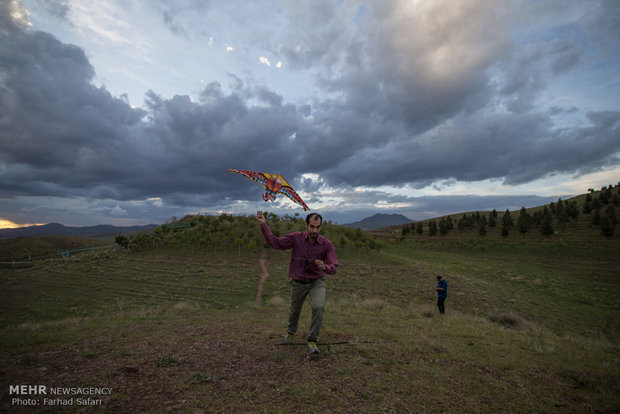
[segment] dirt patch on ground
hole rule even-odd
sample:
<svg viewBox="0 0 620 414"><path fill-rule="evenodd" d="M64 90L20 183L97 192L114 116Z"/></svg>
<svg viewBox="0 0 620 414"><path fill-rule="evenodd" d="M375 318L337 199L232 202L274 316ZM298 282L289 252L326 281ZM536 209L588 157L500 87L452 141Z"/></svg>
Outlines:
<svg viewBox="0 0 620 414"><path fill-rule="evenodd" d="M277 407L291 409L313 406L320 411L334 411L334 407L322 407L322 402L314 400L321 392L328 392L321 387L328 382L337 388L349 383L349 393L357 387L349 381L328 380L326 367L334 362L332 346L323 346L321 355L310 358L303 343L281 346L279 336L266 334L272 328L259 323L242 327L234 321L215 321L208 318L204 323L197 316L190 320L136 324L109 335L105 335L33 355L14 354L4 365L0 376L3 387L1 410L5 412L72 412L143 412L165 411L176 412L255 412L265 410L271 411ZM43 405L43 396L29 396L40 401L38 406L17 406L12 404L8 389L13 384L43 384L49 387L103 387L112 389L110 395L91 396L102 405L88 406L77 406L75 398L71 407ZM347 338L334 336L328 339L333 342L347 342ZM345 412L352 407L344 402Z"/></svg>
<svg viewBox="0 0 620 414"><path fill-rule="evenodd" d="M260 307L262 304L262 297L264 286L266 280L269 275L268 267L266 250L263 249L260 257L258 262L261 269L260 279L255 302L257 307Z"/></svg>

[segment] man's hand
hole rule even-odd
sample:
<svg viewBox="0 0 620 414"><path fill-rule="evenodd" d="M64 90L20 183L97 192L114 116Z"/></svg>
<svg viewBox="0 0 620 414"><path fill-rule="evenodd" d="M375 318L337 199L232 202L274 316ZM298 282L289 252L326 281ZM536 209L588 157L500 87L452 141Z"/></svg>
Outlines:
<svg viewBox="0 0 620 414"><path fill-rule="evenodd" d="M317 267L322 270L325 271L327 268L326 264L321 260L315 260L315 262L314 262Z"/></svg>
<svg viewBox="0 0 620 414"><path fill-rule="evenodd" d="M258 211L257 213L256 220L261 224L265 223L265 219L261 211Z"/></svg>

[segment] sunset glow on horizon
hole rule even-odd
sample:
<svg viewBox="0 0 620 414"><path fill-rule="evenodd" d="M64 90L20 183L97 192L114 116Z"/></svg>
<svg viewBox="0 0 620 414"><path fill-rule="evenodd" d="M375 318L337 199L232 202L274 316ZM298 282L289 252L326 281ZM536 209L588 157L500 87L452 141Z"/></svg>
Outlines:
<svg viewBox="0 0 620 414"><path fill-rule="evenodd" d="M30 224L29 223L23 224L19 224L12 222L12 221L0 218L0 229L7 229L25 227L37 225L43 225L42 223Z"/></svg>

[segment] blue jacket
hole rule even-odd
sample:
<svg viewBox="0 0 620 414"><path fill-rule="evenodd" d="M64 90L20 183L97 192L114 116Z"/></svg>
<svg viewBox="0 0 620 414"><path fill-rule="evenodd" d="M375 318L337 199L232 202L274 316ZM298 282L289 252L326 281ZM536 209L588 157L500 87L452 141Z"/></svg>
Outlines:
<svg viewBox="0 0 620 414"><path fill-rule="evenodd" d="M447 291L448 287L447 282L445 279L438 282L437 286L438 288L442 288L444 289L443 291L439 290L437 291L438 297L442 298L440 297L446 298L447 296Z"/></svg>

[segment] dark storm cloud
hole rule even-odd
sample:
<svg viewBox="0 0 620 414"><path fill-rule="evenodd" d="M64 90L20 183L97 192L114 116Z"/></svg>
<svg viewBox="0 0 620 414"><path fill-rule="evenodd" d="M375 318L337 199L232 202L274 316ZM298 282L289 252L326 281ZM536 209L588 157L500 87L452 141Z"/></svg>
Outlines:
<svg viewBox="0 0 620 414"><path fill-rule="evenodd" d="M130 108L125 102L114 98L104 89L95 87L90 84L95 72L80 48L62 43L50 35L42 32L30 32L16 26L7 33L2 33L0 49L0 67L2 71L0 82L0 108L2 127L0 138L2 149L0 158L3 168L1 191L6 194L17 193L44 193L49 190L67 192L72 188L92 185L108 176L113 179L119 176L119 166L125 162L123 149L129 132L144 115L144 111Z"/></svg>
<svg viewBox="0 0 620 414"><path fill-rule="evenodd" d="M346 31L342 31L342 23L346 24L347 20L342 21L343 15L335 12L332 1L319 0L302 4L296 3L283 4L287 11L287 15L290 26L290 36L285 43L281 44L281 40L275 40L274 43L280 43L274 50L280 50L288 65L296 69L304 70L309 67L318 66L329 69L339 62L348 41ZM347 4L341 4L339 8L346 8Z"/></svg>
<svg viewBox="0 0 620 414"><path fill-rule="evenodd" d="M366 147L358 150L346 160L324 171L324 176L338 184L365 185L399 184L412 183L421 188L443 178L450 177L465 181L475 181L502 176L507 184L523 183L542 177L551 172L592 171L606 164L612 165L618 161L612 155L620 149L620 112L588 113L590 125L579 128L557 129L550 128L550 121L544 114L513 114L484 116L463 116L444 126L439 127L411 139L386 144L383 148ZM360 174L360 166L368 166L370 174Z"/></svg>
<svg viewBox="0 0 620 414"><path fill-rule="evenodd" d="M154 179L158 184L159 194L174 192L206 192L220 198L225 194L231 197L239 197L255 184L236 176L224 175L225 170L229 168L262 170L268 172L276 169L294 179L296 172L293 168L296 155L294 146L289 138L297 128L299 117L295 107L290 105L260 106L248 106L240 94L224 94L219 84L213 82L203 90L200 103L194 103L186 96L177 96L169 100L164 100L151 93L147 104L151 117L142 134L147 141L143 146L150 149L157 159L146 159L147 166L158 165ZM253 95L247 89L242 95ZM262 89L256 96L265 94Z"/></svg>
<svg viewBox="0 0 620 414"><path fill-rule="evenodd" d="M323 86L339 98L315 104L314 123L327 127L306 135L307 147L318 146L326 149L326 155L319 163L305 157L303 168L320 173L331 184L372 185L409 183L421 188L439 179L452 178L467 181L501 178L508 184L523 183L557 172L584 172L619 162L614 154L620 150L620 135L617 106L612 111L585 113L586 124L563 128L555 124L553 114L577 112L577 107L541 109L541 97L554 79L573 72L584 62L586 52L579 36L571 36L516 43L511 30L516 24L508 8L489 8L486 1L459 2L459 9L445 9L442 2L428 2L410 9L393 7L394 3L373 3L373 9L359 29L374 34L359 45L359 38L341 51L343 64L340 70L323 72ZM573 26L591 27L589 23L605 13L605 8L616 10L616 6L603 2L582 21L573 22ZM372 174L360 174L360 168L367 168ZM314 43L321 45L320 34Z"/></svg>
<svg viewBox="0 0 620 414"><path fill-rule="evenodd" d="M187 96L161 97L155 90L147 93L144 109L132 108L125 99L115 98L103 87L93 87L95 71L82 49L61 42L49 34L28 30L22 19L0 8L0 195L6 197L29 196L66 196L129 201L158 197L178 206L219 205L221 201L254 200L260 192L257 184L224 170L233 168L282 173L297 188L315 192L321 188L312 180L301 181L304 173L318 173L325 184L344 187L408 184L420 188L446 178L471 181L499 178L509 184L527 182L558 172L584 172L619 163L615 155L620 149L620 112L617 107L586 114L582 125L557 126L553 117L582 111L577 106L541 108L539 99L554 78L575 72L585 60L583 45L572 37L519 43L511 36L514 25L509 8L490 8L487 1L470 1L449 8L440 2L428 2L416 10L398 2L374 2L363 10L353 7L335 11L332 2L311 2L289 11L304 30L298 30L279 50L293 68L310 70L325 94L303 105L292 105L269 87L246 81L236 74L229 74L229 89L214 81L206 85L195 102ZM606 8L618 10L613 2L604 4L573 25L589 29L599 22L597 35L617 44L610 33L618 30L604 17ZM186 32L173 7L162 6L162 16L169 29L181 35ZM353 28L341 31L342 12ZM407 202L385 194L381 197L390 202ZM310 200L320 202L316 193Z"/></svg>
<svg viewBox="0 0 620 414"><path fill-rule="evenodd" d="M192 102L187 95L164 99L153 92L148 92L145 109L133 109L124 100L112 97L105 89L92 86L94 71L81 49L60 42L49 34L29 31L16 27L2 38L2 87L0 97L3 128L0 133L2 173L0 191L4 196L29 195L78 196L127 200L161 196L181 205L213 202L225 196L243 198L255 184L244 179L223 175L227 168L253 169L271 171L276 168L293 181L298 173L294 168L297 150L291 139L303 117L294 106L281 104L283 98L263 87L252 90L240 84L234 93L226 94L218 83L211 83L201 92L201 102ZM258 100L263 105L249 105L247 100Z"/></svg>
<svg viewBox="0 0 620 414"><path fill-rule="evenodd" d="M524 113L532 111L536 106L538 97L547 87L551 79L564 73L570 72L583 59L582 52L574 43L564 40L555 40L523 46L513 51L510 58L506 60L497 74L499 80L496 84L497 88L496 94L503 99L506 107L511 113Z"/></svg>

